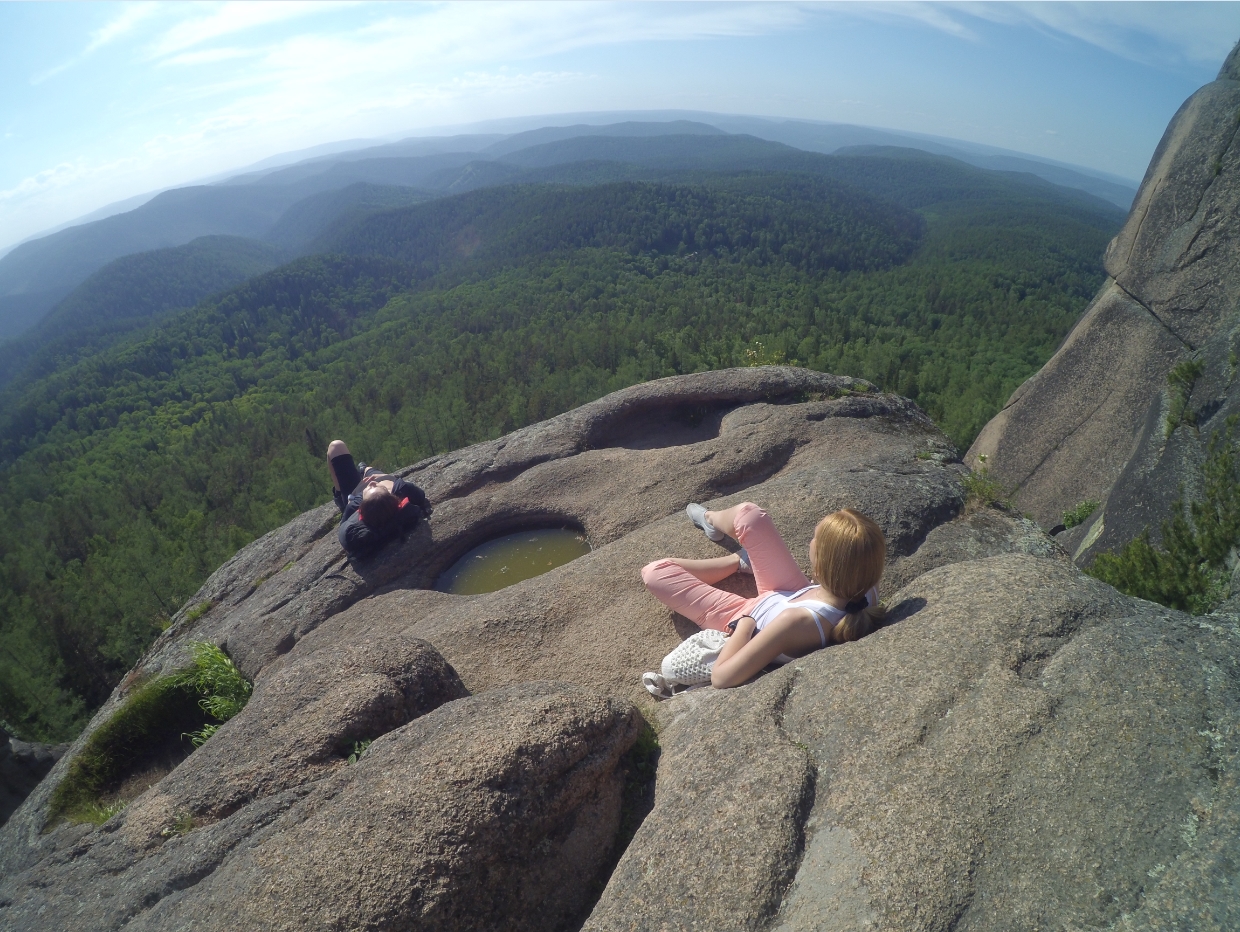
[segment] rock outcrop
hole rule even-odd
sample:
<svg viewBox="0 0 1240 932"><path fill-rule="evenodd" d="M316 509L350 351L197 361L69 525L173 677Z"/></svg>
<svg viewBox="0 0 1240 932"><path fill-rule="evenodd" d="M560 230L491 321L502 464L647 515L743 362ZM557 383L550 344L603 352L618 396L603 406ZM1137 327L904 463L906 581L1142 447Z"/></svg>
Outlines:
<svg viewBox="0 0 1240 932"><path fill-rule="evenodd" d="M364 563L346 562L333 537L331 508L312 511L242 551L211 579L0 834L0 928L141 929L884 929L1173 928L1191 910L1195 929L1235 927L1239 684L1237 617L1192 618L1123 596L1084 575L1033 522L988 509L964 514L963 468L953 448L914 405L857 381L781 367L670 378L624 390L538 426L407 468L436 504L431 524ZM644 592L638 569L656 556L721 554L682 516L689 499L723 505L751 498L765 505L801 561L821 514L848 505L873 515L889 538L885 591L893 623L861 642L822 650L732 691L695 690L657 705L638 681L691 627ZM84 746L140 682L182 666L195 639L222 644L255 686L249 706L101 827L50 822L48 801ZM429 588L440 571L481 540L526 526L573 525L589 535L591 554L494 594L455 597ZM651 762L633 750L645 718L658 731L657 777L642 793Z"/></svg>
<svg viewBox="0 0 1240 932"><path fill-rule="evenodd" d="M1240 216L1240 68L1234 49L1215 81L1199 90L1178 110L1155 153L1125 226L1106 251L1105 264L1109 279L1054 357L1019 389L976 439L965 460L975 467L984 453L995 476L1017 490L1017 503L1048 529L1060 523L1062 513L1088 499L1103 503L1092 519L1062 539L1080 562L1103 549L1117 549L1149 526L1156 534L1182 484L1191 493L1197 485L1209 435L1240 409L1237 357L1240 352L1240 238L1235 217ZM1204 367L1188 388L1186 418L1174 414L1176 389L1168 385L1168 375L1178 363L1196 360Z"/></svg>
<svg viewBox="0 0 1240 932"><path fill-rule="evenodd" d="M0 824L4 823L45 776L67 749L68 745L50 745L21 741L0 727Z"/></svg>
<svg viewBox="0 0 1240 932"><path fill-rule="evenodd" d="M618 865L586 930L701 929L849 930L1163 928L1228 929L1240 918L1236 899L1237 729L1240 721L1240 631L1235 618L1199 620L1125 597L1084 576L1065 559L1012 554L944 566L921 577L892 596L912 614L867 639L811 655L740 690L690 692L663 705L665 744L654 808ZM1166 917L1194 917L1183 927Z"/></svg>

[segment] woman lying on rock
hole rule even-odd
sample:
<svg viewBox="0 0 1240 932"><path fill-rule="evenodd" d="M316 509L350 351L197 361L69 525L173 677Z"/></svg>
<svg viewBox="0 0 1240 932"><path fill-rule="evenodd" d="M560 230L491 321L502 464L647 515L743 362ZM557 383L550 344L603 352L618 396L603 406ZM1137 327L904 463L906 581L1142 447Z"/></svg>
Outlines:
<svg viewBox="0 0 1240 932"><path fill-rule="evenodd" d="M384 543L413 529L419 520L430 517L430 505L423 491L415 485L397 477L383 473L375 467L355 464L347 446L343 441L335 440L328 445L327 457L334 488L334 499L343 516L338 531L338 540L349 555L359 557L371 554Z"/></svg>
<svg viewBox="0 0 1240 932"><path fill-rule="evenodd" d="M831 644L857 640L881 625L887 612L878 603L877 585L885 566L885 540L881 529L865 515L847 508L828 515L818 523L810 544L810 563L816 584L805 577L767 513L750 502L712 512L695 503L685 509L689 517L713 542L730 536L743 546L739 552L711 559L664 559L648 564L641 573L648 590L664 604L703 627L724 632L727 637L711 670L711 684L718 689L742 685L772 662L784 663ZM749 599L717 588L713 584L739 571L754 575L758 596Z"/></svg>

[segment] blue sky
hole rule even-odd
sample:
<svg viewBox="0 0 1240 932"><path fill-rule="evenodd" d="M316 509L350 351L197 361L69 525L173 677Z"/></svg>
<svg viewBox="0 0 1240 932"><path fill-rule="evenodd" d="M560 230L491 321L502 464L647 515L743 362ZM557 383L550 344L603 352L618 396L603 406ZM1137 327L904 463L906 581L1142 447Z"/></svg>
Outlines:
<svg viewBox="0 0 1240 932"><path fill-rule="evenodd" d="M1012 149L1139 179L1171 115L1189 94L1212 79L1240 31L1240 3L551 3L2 3L0 20L0 248L122 198L224 172L285 151L348 138L400 138L425 128L524 115L619 109L688 109L835 121L942 135Z"/></svg>

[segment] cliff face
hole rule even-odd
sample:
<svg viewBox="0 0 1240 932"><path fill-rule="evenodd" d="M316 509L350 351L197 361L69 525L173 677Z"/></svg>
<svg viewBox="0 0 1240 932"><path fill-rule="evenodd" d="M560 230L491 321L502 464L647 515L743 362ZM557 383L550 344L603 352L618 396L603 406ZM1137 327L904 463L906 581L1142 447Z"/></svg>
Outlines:
<svg viewBox="0 0 1240 932"><path fill-rule="evenodd" d="M1197 929L1235 927L1240 709L1237 618L1214 615L1206 622L1127 598L1084 576L1034 523L987 509L964 514L963 470L952 448L913 404L851 380L784 367L681 376L630 388L540 425L405 469L435 501L434 520L364 564L346 562L335 541L333 508L316 509L248 547L216 573L25 804L0 831L0 927L16 929L805 929L1023 929L1042 927L1174 928L1190 913ZM640 676L693 628L643 591L639 567L658 556L721 554L682 515L688 500L724 505L748 499L766 506L799 558L820 515L847 505L870 513L887 533L890 563L882 586L894 623L859 642L819 651L733 691L696 690L657 705L639 686ZM99 827L49 822L52 792L141 683L185 665L192 640L220 643L255 685L249 704L188 758L142 769L121 776L131 802ZM544 575L485 596L452 596L428 589L438 572L482 539L550 522L581 527L594 551ZM645 718L658 728L660 752L635 744Z"/></svg>
<svg viewBox="0 0 1240 932"><path fill-rule="evenodd" d="M1088 499L1103 502L1092 520L1062 539L1079 561L1088 561L1100 550L1120 547L1147 526L1157 531L1182 483L1192 493L1209 436L1240 408L1240 383L1236 380L1240 333L1240 152L1240 66L1234 49L1215 81L1199 90L1177 111L1153 157L1126 224L1107 250L1105 264L1110 278L1054 357L1020 388L978 437L965 460L975 466L984 453L994 474L1017 490L1017 502L1048 529L1059 523L1063 512ZM1168 417L1176 400L1167 376L1178 363L1196 360L1204 367L1187 394L1187 423L1168 434Z"/></svg>

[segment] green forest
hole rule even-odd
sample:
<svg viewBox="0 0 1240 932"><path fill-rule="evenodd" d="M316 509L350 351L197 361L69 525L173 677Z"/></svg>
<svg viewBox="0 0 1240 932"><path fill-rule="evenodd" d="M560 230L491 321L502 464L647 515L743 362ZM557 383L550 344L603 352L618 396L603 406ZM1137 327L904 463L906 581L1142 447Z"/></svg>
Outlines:
<svg viewBox="0 0 1240 932"><path fill-rule="evenodd" d="M700 173L598 184L505 185L389 210L365 210L334 226L325 250L256 277L183 313L162 318L98 353L66 355L61 367L12 382L0 396L0 458L4 516L0 544L0 715L23 738L71 738L163 627L216 567L247 542L331 497L322 454L328 440L342 436L365 460L395 467L498 435L646 379L729 366L785 362L860 377L916 400L963 449L1015 388L1049 358L1103 280L1100 255L1123 219L1118 211L1046 184L899 154L839 160L838 178L815 172Z"/></svg>

